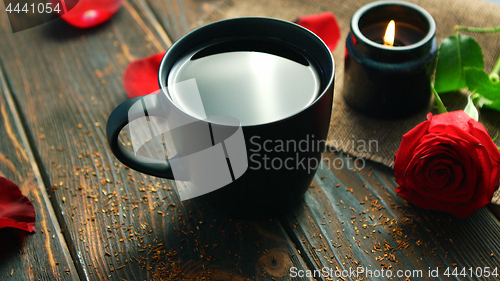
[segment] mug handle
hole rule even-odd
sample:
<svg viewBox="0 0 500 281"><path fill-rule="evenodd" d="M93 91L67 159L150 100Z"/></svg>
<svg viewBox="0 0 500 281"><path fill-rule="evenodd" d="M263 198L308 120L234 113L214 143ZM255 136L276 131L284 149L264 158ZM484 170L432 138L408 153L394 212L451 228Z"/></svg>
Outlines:
<svg viewBox="0 0 500 281"><path fill-rule="evenodd" d="M162 111L158 107L160 103L154 102L157 98L157 94L150 94L150 95L135 97L124 102L113 110L108 119L106 129L107 140L112 152L120 162L133 169L143 173L158 177L170 179L174 179L173 172L168 159L156 159L134 154L131 150L127 149L118 139L120 132L126 125L135 120L145 116L151 116L162 117L155 114ZM143 106L139 107L142 111L141 113L137 107L132 107L137 102L145 102L143 103L153 106L146 111ZM151 99L152 102L147 102L145 101ZM130 112L130 110L134 110L138 112Z"/></svg>

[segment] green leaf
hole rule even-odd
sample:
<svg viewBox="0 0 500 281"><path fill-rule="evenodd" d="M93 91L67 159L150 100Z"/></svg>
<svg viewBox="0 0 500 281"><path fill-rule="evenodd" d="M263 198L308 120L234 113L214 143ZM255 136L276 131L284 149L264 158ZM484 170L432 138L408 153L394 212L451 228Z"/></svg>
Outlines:
<svg viewBox="0 0 500 281"><path fill-rule="evenodd" d="M438 93L454 91L468 87L467 86L464 75L464 67L472 67L484 69L484 62L481 48L477 42L471 37L465 35L455 34L443 40L438 51L438 58L436 67L434 87Z"/></svg>
<svg viewBox="0 0 500 281"><path fill-rule="evenodd" d="M473 95L469 95L468 98L468 102L464 110L464 112L470 116L473 119L477 121L478 121L479 117L479 113L478 113L477 109L474 104L471 97Z"/></svg>
<svg viewBox="0 0 500 281"><path fill-rule="evenodd" d="M500 97L500 83L492 81L487 73L483 69L473 68L469 68L465 68L465 73L466 83L470 91L473 91L490 100L494 100Z"/></svg>
<svg viewBox="0 0 500 281"><path fill-rule="evenodd" d="M485 107L485 106L493 103L492 101L487 99L482 96L478 95L474 95L474 97L473 99L475 104L480 108Z"/></svg>
<svg viewBox="0 0 500 281"><path fill-rule="evenodd" d="M495 101L489 104L485 104L483 105L484 107L499 111L500 111L500 100L496 100L498 101Z"/></svg>
<svg viewBox="0 0 500 281"><path fill-rule="evenodd" d="M474 99L474 101L479 108L487 108L492 109L498 111L500 111L500 97L493 101L486 98L480 95L476 94L476 96Z"/></svg>

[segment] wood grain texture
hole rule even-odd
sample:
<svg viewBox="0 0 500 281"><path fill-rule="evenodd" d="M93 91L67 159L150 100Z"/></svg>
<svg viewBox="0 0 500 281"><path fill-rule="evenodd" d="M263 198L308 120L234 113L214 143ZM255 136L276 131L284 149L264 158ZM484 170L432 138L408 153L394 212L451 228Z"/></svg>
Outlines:
<svg viewBox="0 0 500 281"><path fill-rule="evenodd" d="M11 34L5 13L0 13L0 58L4 66L7 80L27 126L42 169L42 176L59 211L58 218L67 228L65 233L81 279L94 280L142 280L151 279L176 280L189 278L227 280L267 279L288 280L287 270L292 266L305 269L305 263L278 220L252 222L229 219L214 212L209 207L192 202L180 202L173 190L173 182L143 175L130 170L119 163L111 153L107 145L104 131L107 118L112 109L126 99L122 84L122 76L126 66L133 60L164 51L168 44L155 22L140 3L125 1L122 9L107 23L93 29L79 30L69 26L61 20L56 20L45 25L15 34Z"/></svg>
<svg viewBox="0 0 500 281"><path fill-rule="evenodd" d="M142 6L148 6L155 17L168 34L171 40L176 41L183 35L193 29L194 27L199 25L198 21L199 21L209 14L221 4L225 0L192 0L188 1L174 0L136 0L137 3Z"/></svg>
<svg viewBox="0 0 500 281"><path fill-rule="evenodd" d="M324 267L343 270L363 266L373 270L392 269L395 275L397 270L423 270L422 278L411 278L411 280L436 280L428 276L428 268L439 269L439 280L477 280L482 278L470 277L446 277L444 273L446 268L466 268L487 267L500 269L500 226L498 221L487 208L483 208L468 219L460 220L448 214L425 210L411 206L395 192L395 184L392 170L377 164L367 162L365 168L360 170L355 169L353 158L345 155L324 153L325 164L316 174L313 186L306 195L302 206L286 219L286 223L302 245L302 249L314 263L317 269ZM369 278L361 274L358 279L367 280L387 280L384 278ZM394 280L406 280L395 276Z"/></svg>
<svg viewBox="0 0 500 281"><path fill-rule="evenodd" d="M29 234L20 230L8 228L0 229L0 280L79 280L74 264L62 235L59 225L45 190L45 186L41 180L37 165L34 161L30 148L17 115L17 111L12 107L11 94L5 81L3 72L0 67L0 134L2 140L0 144L0 176L8 178L19 186L23 194L31 200L35 208L36 216L35 233Z"/></svg>
<svg viewBox="0 0 500 281"><path fill-rule="evenodd" d="M107 24L88 30L76 30L59 20L18 34L11 34L5 14L0 13L0 58L6 73L6 77L32 141L44 181L54 202L58 217L62 224L81 278L89 280L203 279L214 280L289 280L288 270L292 267L318 269L323 267L347 269L361 265L377 269L424 269L424 281L428 267L440 267L440 275L443 280L443 267L499 266L499 223L486 208L463 222L446 215L420 210L408 205L394 193L394 183L390 170L371 164L361 171L320 169L311 188L305 196L304 203L291 214L279 219L252 222L230 219L197 202L179 202L173 182L143 175L125 168L111 154L105 141L104 126L111 109L126 99L121 80L124 69L130 61L165 50L171 43L166 34L175 39L187 30L191 22L182 23L183 12L165 0L153 12L153 1L126 1L120 12ZM159 22L163 13L174 20L165 32ZM22 167L9 158L13 164L4 164L5 170L15 174ZM337 161L350 161L341 155L327 155ZM33 268L41 276L48 267ZM25 269L19 261L13 261L18 269ZM0 266L0 275L6 270ZM176 5L186 5L179 0Z"/></svg>

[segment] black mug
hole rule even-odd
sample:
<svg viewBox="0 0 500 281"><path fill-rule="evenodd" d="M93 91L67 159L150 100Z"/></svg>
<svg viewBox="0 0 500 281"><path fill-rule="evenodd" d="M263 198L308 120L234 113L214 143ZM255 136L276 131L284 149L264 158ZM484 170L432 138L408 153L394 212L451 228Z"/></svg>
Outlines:
<svg viewBox="0 0 500 281"><path fill-rule="evenodd" d="M320 38L306 29L290 22L268 18L237 18L216 22L199 28L187 34L170 47L164 56L159 69L160 92L128 100L115 108L109 117L106 130L108 142L114 155L125 165L140 172L154 176L176 180L181 199L199 198L210 203L218 209L237 217L267 216L285 211L299 202L309 186L320 163L329 128L333 97L334 79L334 62L330 51ZM307 64L314 68L319 81L316 95L311 102L296 112L276 119L254 124L241 123L231 116L222 118L204 119L191 113L177 103L169 90L169 75L175 65L187 55L194 52L199 57L201 53L254 52L266 53ZM176 153L168 159L152 159L138 155L123 145L118 139L121 130L132 121L147 116L156 116L167 120L164 133L169 135L171 146ZM195 187L187 193L178 184L184 182L193 182ZM290 98L285 101L293 104L294 100Z"/></svg>

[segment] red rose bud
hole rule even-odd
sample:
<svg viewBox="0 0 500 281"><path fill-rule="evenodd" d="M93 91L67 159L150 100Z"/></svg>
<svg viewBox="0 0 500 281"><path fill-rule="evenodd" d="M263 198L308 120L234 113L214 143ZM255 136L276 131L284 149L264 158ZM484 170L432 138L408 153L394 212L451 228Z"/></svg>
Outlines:
<svg viewBox="0 0 500 281"><path fill-rule="evenodd" d="M395 169L396 181L399 185L396 190L403 197L415 205L424 208L448 212L460 218L465 218L490 202L499 185L500 177L500 153L482 124L472 119L463 110L436 115L428 114L428 120L420 124L404 135L400 146L395 157Z"/></svg>

